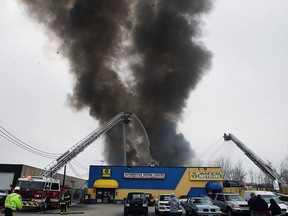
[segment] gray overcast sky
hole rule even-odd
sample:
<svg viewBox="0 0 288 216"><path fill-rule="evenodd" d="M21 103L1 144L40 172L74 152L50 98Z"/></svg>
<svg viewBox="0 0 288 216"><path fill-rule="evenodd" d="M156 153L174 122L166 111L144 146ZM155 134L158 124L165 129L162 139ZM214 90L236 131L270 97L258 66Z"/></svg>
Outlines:
<svg viewBox="0 0 288 216"><path fill-rule="evenodd" d="M190 142L192 147L198 156L203 155L202 159L209 165L209 159L216 159L219 155L229 156L236 163L240 158L248 168L256 168L233 143L222 141L223 133L232 133L263 159L271 161L276 168L287 155L288 142L286 136L288 132L288 84L288 24L288 0L216 0L214 4L214 9L203 18L203 35L201 40L213 54L213 64L211 69L204 77L192 93L182 121L179 125L179 129ZM1 40L0 59L1 68L0 73L0 125L19 138L29 144L44 151L62 153L98 127L98 122L90 117L87 110L77 112L67 105L67 94L72 92L73 79L70 74L67 60L57 53L57 44L52 42L46 34L44 27L28 17L19 5L16 0L2 0L0 11ZM30 165L43 168L52 161L26 152L0 137L1 156L0 163L17 163ZM90 164L101 164L103 145L100 138L75 159L88 169ZM81 174L88 171L74 165L75 169ZM68 168L68 174L74 175L72 171Z"/></svg>

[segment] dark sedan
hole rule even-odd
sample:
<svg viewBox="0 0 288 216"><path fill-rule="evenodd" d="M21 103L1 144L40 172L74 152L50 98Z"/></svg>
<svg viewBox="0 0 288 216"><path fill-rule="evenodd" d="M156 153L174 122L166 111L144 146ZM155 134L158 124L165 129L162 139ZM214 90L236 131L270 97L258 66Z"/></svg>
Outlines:
<svg viewBox="0 0 288 216"><path fill-rule="evenodd" d="M128 216L130 214L143 214L146 216L148 215L148 205L147 201L143 192L130 192L129 194L128 192L127 198L124 198L125 202L124 203L124 216Z"/></svg>

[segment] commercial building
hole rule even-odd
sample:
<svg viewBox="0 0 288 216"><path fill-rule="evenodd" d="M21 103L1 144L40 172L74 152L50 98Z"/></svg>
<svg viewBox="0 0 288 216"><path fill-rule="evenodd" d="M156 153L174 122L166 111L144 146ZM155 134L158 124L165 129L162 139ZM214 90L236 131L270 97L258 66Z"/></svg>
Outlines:
<svg viewBox="0 0 288 216"><path fill-rule="evenodd" d="M177 196L184 195L194 196L203 195L207 195L214 192L221 192L223 188L222 183L222 169L219 167L171 167L149 166L90 166L88 185L88 192L90 199L90 203L122 202L127 195L128 192L139 191L150 193L155 197L163 193L170 193L174 192Z"/></svg>

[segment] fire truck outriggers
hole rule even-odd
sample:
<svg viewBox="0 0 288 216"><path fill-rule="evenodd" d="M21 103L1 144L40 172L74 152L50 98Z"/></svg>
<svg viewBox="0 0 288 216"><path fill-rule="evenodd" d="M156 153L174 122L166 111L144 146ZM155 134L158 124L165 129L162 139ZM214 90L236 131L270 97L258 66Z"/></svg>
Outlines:
<svg viewBox="0 0 288 216"><path fill-rule="evenodd" d="M121 112L115 116L108 121L101 127L97 129L91 133L79 142L73 146L67 151L61 155L46 167L42 175L40 176L24 176L18 179L18 183L17 184L20 188L20 193L22 197L23 207L40 207L41 209L45 209L50 206L59 207L59 199L63 191L63 187L61 190L60 180L52 178L59 170L80 153L103 134L117 124L121 122L127 124L132 121L132 112Z"/></svg>

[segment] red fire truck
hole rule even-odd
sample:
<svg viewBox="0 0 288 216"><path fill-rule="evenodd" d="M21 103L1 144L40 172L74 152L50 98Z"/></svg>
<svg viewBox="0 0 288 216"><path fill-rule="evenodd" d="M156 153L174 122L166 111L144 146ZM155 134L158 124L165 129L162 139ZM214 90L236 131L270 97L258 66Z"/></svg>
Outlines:
<svg viewBox="0 0 288 216"><path fill-rule="evenodd" d="M19 178L17 185L20 187L23 204L24 207L40 207L45 209L49 206L59 206L59 199L64 189L62 191L60 185L60 180L52 178L57 172L80 153L87 147L103 134L117 124L121 122L127 124L131 122L133 113L129 112L121 112L115 116L108 121L101 127L97 129L91 133L79 142L73 146L67 151L56 159L46 167L42 175L40 176L28 176Z"/></svg>
<svg viewBox="0 0 288 216"><path fill-rule="evenodd" d="M49 206L58 207L59 205L59 199L61 190L60 189L60 182L59 180L47 177L39 176L24 176L18 179L18 186L20 187L21 191L23 206L28 207L42 207L45 209Z"/></svg>

